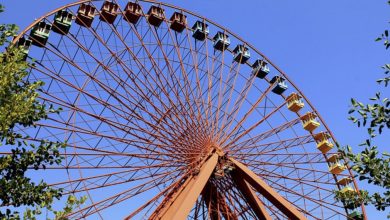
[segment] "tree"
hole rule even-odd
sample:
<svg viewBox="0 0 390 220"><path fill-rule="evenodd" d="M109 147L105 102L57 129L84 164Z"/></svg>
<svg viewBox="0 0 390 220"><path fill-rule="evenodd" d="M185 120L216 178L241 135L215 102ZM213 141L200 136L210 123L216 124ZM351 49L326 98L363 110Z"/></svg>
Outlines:
<svg viewBox="0 0 390 220"><path fill-rule="evenodd" d="M357 173L358 179L382 188L383 192L370 193L361 189L359 193L348 195L343 195L337 192L337 198L347 204L360 204L362 203L375 205L376 209L382 211L390 207L390 154L386 152L382 153L378 151L378 147L373 143L378 135L382 135L386 130L390 130L390 102L389 98L383 98L380 92L377 92L374 97L370 98L369 103L365 104L354 99L350 99L352 107L349 111L350 116L349 119L359 127L366 128L368 136L361 145L365 148L359 153L355 154L350 146L345 147L340 150L344 157L352 163L352 169ZM385 64L383 67L385 77L377 80L378 84L383 86L383 89L387 89L390 79L389 73L390 71L390 64ZM383 34L375 40L383 43L386 50L390 48L389 31L385 30ZM390 1L387 2L390 6Z"/></svg>
<svg viewBox="0 0 390 220"><path fill-rule="evenodd" d="M55 142L48 140L42 140L38 143L31 141L27 141L29 137L17 131L16 127L32 127L36 121L47 119L48 115L58 113L61 109L56 109L41 102L37 99L40 89L43 85L42 81L29 82L26 78L28 74L27 69L29 64L23 59L26 56L20 48L10 45L5 52L0 53L0 145L12 148L11 154L0 157L0 209L0 219L17 219L22 218L16 209L21 206L32 207L36 209L26 211L25 218L30 219L34 219L27 217L33 214L38 214L39 208L51 208L52 200L61 198L61 189L54 189L50 187L43 181L35 182L26 176L26 172L31 168L38 169L45 169L46 165L51 164L60 164L62 159L59 149L65 146L65 143ZM0 24L0 49L11 43L10 39L15 36L18 28L15 24ZM69 204L69 198L66 208L77 203L72 198ZM0 4L0 14L5 9Z"/></svg>

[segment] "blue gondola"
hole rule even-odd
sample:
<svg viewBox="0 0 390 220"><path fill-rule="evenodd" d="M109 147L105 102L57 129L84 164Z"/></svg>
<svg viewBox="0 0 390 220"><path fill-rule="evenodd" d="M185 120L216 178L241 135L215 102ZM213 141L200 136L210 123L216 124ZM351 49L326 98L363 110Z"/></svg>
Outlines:
<svg viewBox="0 0 390 220"><path fill-rule="evenodd" d="M37 23L32 29L30 33L30 40L31 40L33 45L40 47L44 47L46 44L49 37L50 32L52 27L51 25L46 23L47 22L40 21L42 22Z"/></svg>
<svg viewBox="0 0 390 220"><path fill-rule="evenodd" d="M64 34L68 34L72 24L73 15L69 12L65 10L61 10L57 12L54 19L54 23L52 29L56 33L64 35Z"/></svg>
<svg viewBox="0 0 390 220"><path fill-rule="evenodd" d="M287 90L288 87L286 83L285 84L285 79L283 77L279 76L275 76L271 79L270 83L275 84L275 87L271 90L276 94L280 95L286 90Z"/></svg>
<svg viewBox="0 0 390 220"><path fill-rule="evenodd" d="M234 61L238 62L242 64L246 62L250 57L250 53L248 48L243 45L237 45L235 49L233 51L234 57Z"/></svg>
<svg viewBox="0 0 390 220"><path fill-rule="evenodd" d="M256 75L257 77L262 79L267 75L269 74L270 70L266 61L258 59L259 60L256 60L252 66L252 74Z"/></svg>
<svg viewBox="0 0 390 220"><path fill-rule="evenodd" d="M193 30L193 34L192 36L196 39L201 41L205 40L209 33L209 29L207 24L203 22L199 21L196 21L192 28Z"/></svg>
<svg viewBox="0 0 390 220"><path fill-rule="evenodd" d="M224 33L219 31L213 38L214 42L214 47L215 49L223 51L223 50L227 49L230 44L230 39L228 35L224 34Z"/></svg>

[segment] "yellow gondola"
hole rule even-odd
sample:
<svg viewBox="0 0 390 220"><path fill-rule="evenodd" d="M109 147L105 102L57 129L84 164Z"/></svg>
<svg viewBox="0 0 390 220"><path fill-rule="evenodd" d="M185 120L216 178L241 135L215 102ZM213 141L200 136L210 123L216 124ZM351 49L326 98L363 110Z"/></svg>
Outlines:
<svg viewBox="0 0 390 220"><path fill-rule="evenodd" d="M331 150L334 146L332 142L329 140L330 136L329 134L325 132L322 132L315 135L314 134L314 138L317 144L317 149L321 151L324 154Z"/></svg>
<svg viewBox="0 0 390 220"><path fill-rule="evenodd" d="M333 154L333 155L329 157L327 161L329 162L329 170L331 173L336 175L341 173L342 172L346 169L346 166L339 161L339 155L337 154Z"/></svg>
<svg viewBox="0 0 390 220"><path fill-rule="evenodd" d="M300 95L296 93L292 93L286 98L287 104L287 106L289 110L293 112L297 112L304 107L304 104L302 100L301 99Z"/></svg>
<svg viewBox="0 0 390 220"><path fill-rule="evenodd" d="M320 124L316 119L317 116L313 113L311 112L309 112L307 113L301 117L302 122L304 129L311 132L315 130L316 128L320 126Z"/></svg>

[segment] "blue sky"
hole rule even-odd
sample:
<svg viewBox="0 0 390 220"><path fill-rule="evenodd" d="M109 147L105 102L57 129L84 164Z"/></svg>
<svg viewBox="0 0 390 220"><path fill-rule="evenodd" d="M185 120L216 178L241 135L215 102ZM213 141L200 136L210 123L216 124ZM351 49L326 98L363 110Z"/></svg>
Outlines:
<svg viewBox="0 0 390 220"><path fill-rule="evenodd" d="M314 105L320 113L341 144L348 144L355 146L365 139L365 131L357 128L347 120L348 115L349 101L352 96L364 102L378 90L375 80L383 76L380 66L389 61L387 52L381 44L373 41L386 27L390 19L388 7L385 0L366 1L360 0L332 0L324 1L302 0L291 1L275 0L254 0L240 1L224 0L202 1L191 1L167 0L166 2L191 10L210 19L234 32L253 45L266 55L277 65L282 68ZM31 0L5 1L0 2L6 6L6 12L0 15L1 23L16 23L23 29L29 25L35 19L60 6L74 1ZM386 213L381 213L380 218L374 208L368 208L368 215L370 219L386 219ZM361 188L369 187L364 184L360 184Z"/></svg>

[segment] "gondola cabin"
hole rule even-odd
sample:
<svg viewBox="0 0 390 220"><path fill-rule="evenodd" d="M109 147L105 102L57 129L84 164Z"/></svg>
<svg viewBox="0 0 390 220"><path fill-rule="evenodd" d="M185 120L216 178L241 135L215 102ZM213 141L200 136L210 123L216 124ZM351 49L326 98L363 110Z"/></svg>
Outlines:
<svg viewBox="0 0 390 220"><path fill-rule="evenodd" d="M235 61L242 64L247 62L248 61L250 57L250 53L249 48L243 45L237 45L233 51L234 57L233 56L234 61Z"/></svg>
<svg viewBox="0 0 390 220"><path fill-rule="evenodd" d="M28 54L32 43L32 41L28 39L25 39L23 36L22 38L18 38L20 39L18 40L16 45L20 48L21 48L21 52L24 54L23 59L24 60L26 60Z"/></svg>
<svg viewBox="0 0 390 220"><path fill-rule="evenodd" d="M63 35L68 34L72 24L73 15L69 12L65 10L61 10L57 12L54 18L54 21L52 29L54 32Z"/></svg>
<svg viewBox="0 0 390 220"><path fill-rule="evenodd" d="M205 40L209 33L209 31L208 24L205 23L201 21L196 21L192 28L193 30L193 35L192 35L196 40L200 40L201 41Z"/></svg>
<svg viewBox="0 0 390 220"><path fill-rule="evenodd" d="M228 48L230 44L230 40L229 36L225 34L222 32L218 31L216 35L213 38L214 42L213 47L217 50L223 51Z"/></svg>
<svg viewBox="0 0 390 220"><path fill-rule="evenodd" d="M352 212L347 215L349 217L346 219L355 220L363 220L364 218L362 214L358 209L354 209Z"/></svg>
<svg viewBox="0 0 390 220"><path fill-rule="evenodd" d="M302 100L300 95L296 93L291 93L286 99L287 104L287 108L291 111L293 112L297 112L304 107L304 104Z"/></svg>
<svg viewBox="0 0 390 220"><path fill-rule="evenodd" d="M313 113L311 112L309 112L302 116L301 117L302 124L304 129L310 132L314 131L316 128L320 126L320 123L316 120L317 116Z"/></svg>
<svg viewBox="0 0 390 220"><path fill-rule="evenodd" d="M356 192L355 189L350 186L346 186L344 187L339 191L344 194L352 193Z"/></svg>
<svg viewBox="0 0 390 220"><path fill-rule="evenodd" d="M287 90L288 87L286 83L284 78L280 76L274 76L270 81L271 84L274 84L274 88L272 90L275 94L280 95L286 90Z"/></svg>
<svg viewBox="0 0 390 220"><path fill-rule="evenodd" d="M347 186L352 182L352 179L349 177L344 177L337 181L337 184L344 187Z"/></svg>
<svg viewBox="0 0 390 220"><path fill-rule="evenodd" d="M329 165L329 170L331 173L336 175L341 173L342 172L346 169L346 166L342 163L339 160L339 154L334 154L330 156L327 161L328 161Z"/></svg>
<svg viewBox="0 0 390 220"><path fill-rule="evenodd" d="M178 12L174 12L170 19L171 23L170 28L175 31L181 33L185 28L187 24L187 20L186 15L183 14Z"/></svg>
<svg viewBox="0 0 390 220"><path fill-rule="evenodd" d="M46 23L47 22L40 21L42 22L37 23L32 29L30 33L30 40L31 40L33 45L40 47L44 47L46 44L49 37L50 32L52 27L51 25Z"/></svg>
<svg viewBox="0 0 390 220"><path fill-rule="evenodd" d="M75 22L79 25L85 27L91 27L95 15L96 9L94 6L83 3L83 4L80 5L77 13L76 20Z"/></svg>
<svg viewBox="0 0 390 220"><path fill-rule="evenodd" d="M352 180L350 177L345 177L343 178L338 181L337 182L338 185L342 187L343 188L339 191L344 194L349 193L353 193L357 191L349 184L353 181Z"/></svg>
<svg viewBox="0 0 390 220"><path fill-rule="evenodd" d="M102 6L101 11L101 13L99 19L110 24L113 24L118 14L119 5L113 2L107 1L105 1Z"/></svg>
<svg viewBox="0 0 390 220"><path fill-rule="evenodd" d="M141 7L139 4L131 2L128 2L125 8L123 19L124 19L129 22L133 24L136 24L139 20L142 15Z"/></svg>
<svg viewBox="0 0 390 220"><path fill-rule="evenodd" d="M268 64L265 60L261 60L259 59L255 61L252 66L252 74L256 75L256 77L263 79L265 76L269 74L270 70L268 66Z"/></svg>
<svg viewBox="0 0 390 220"><path fill-rule="evenodd" d="M317 145L317 149L321 151L324 155L325 154L331 150L334 146L332 142L328 139L330 139L330 135L329 134L325 132L322 132L315 135L314 134L314 138L315 140Z"/></svg>
<svg viewBox="0 0 390 220"><path fill-rule="evenodd" d="M151 6L147 14L148 14L148 22L152 25L156 27L159 27L163 21L164 19L164 9L160 8L162 7L155 6Z"/></svg>

